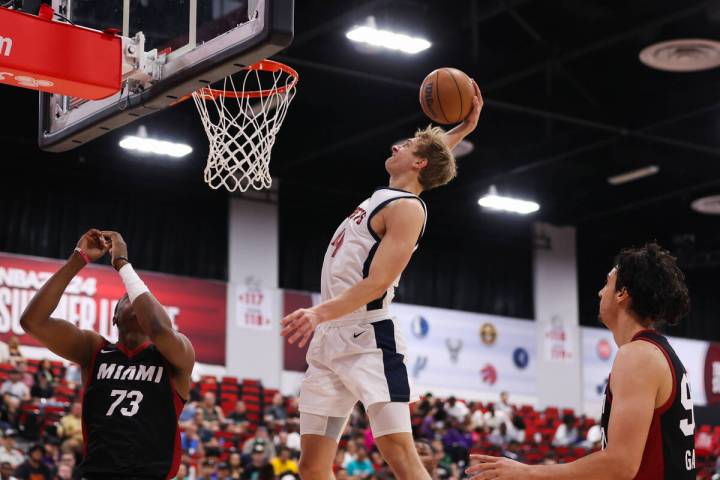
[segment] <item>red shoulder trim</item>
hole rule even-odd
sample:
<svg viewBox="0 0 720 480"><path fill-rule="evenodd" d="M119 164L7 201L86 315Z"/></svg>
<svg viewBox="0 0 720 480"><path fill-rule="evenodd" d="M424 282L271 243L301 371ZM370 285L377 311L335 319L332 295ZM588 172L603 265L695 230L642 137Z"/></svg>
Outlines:
<svg viewBox="0 0 720 480"><path fill-rule="evenodd" d="M148 340L132 350L128 349L126 346L119 342L116 345L118 349L128 357L131 358L142 352L153 343L149 340Z"/></svg>

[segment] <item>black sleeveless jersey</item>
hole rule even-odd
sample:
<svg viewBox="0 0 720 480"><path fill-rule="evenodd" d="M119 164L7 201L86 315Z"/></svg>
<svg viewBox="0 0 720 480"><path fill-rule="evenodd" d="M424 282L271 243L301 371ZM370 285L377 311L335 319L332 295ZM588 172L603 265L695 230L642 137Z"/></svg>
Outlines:
<svg viewBox="0 0 720 480"><path fill-rule="evenodd" d="M673 380L673 387L670 397L666 403L654 411L640 467L635 480L695 480L694 421L694 413L690 387L686 370L665 337L652 330L643 330L635 335L631 341L647 341L657 346L664 354L671 369ZM623 440L610 438L607 434L612 404L612 394L609 383L606 387L601 423L602 431L602 445L605 449L608 443Z"/></svg>
<svg viewBox="0 0 720 480"><path fill-rule="evenodd" d="M178 468L181 452L178 419L185 402L175 390L170 374L169 365L156 347L148 341L131 352L121 344L110 344L106 342L96 353L88 371L83 397L82 420L85 457L80 467L84 479L160 479L173 478Z"/></svg>

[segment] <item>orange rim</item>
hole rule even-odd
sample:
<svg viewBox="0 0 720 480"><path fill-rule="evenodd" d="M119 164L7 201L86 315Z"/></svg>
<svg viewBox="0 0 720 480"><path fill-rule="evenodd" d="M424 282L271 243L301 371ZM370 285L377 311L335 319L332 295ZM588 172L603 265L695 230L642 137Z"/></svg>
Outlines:
<svg viewBox="0 0 720 480"><path fill-rule="evenodd" d="M269 96L273 94L282 94L295 87L299 79L297 71L285 64L271 60L264 60L244 68L242 70L255 71L263 71L275 73L281 71L292 77L292 81L286 85L271 89L246 91L240 92L203 87L196 92L205 100L212 99L216 99L220 97L233 98L257 98Z"/></svg>

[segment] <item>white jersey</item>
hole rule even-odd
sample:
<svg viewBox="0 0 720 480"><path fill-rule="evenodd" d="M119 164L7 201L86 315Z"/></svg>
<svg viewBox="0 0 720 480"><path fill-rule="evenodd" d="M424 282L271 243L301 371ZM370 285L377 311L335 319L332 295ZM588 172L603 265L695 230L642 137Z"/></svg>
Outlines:
<svg viewBox="0 0 720 480"><path fill-rule="evenodd" d="M382 187L375 190L372 196L361 203L341 224L335 232L324 258L321 279L321 300L326 301L336 297L368 276L371 263L381 239L372 229L370 223L375 214L391 202L403 198L417 199L421 204L425 212L425 219L420 237L424 233L427 214L425 203L417 196L409 192L388 187ZM354 317L362 318L374 311L382 316L394 297L394 290L400 280L399 276L384 294L351 314Z"/></svg>

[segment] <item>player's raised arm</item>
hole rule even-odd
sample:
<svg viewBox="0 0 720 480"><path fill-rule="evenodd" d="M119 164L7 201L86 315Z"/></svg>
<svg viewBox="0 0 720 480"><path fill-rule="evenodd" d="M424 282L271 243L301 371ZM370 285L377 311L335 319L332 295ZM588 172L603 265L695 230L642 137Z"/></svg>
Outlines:
<svg viewBox="0 0 720 480"><path fill-rule="evenodd" d="M559 465L525 465L508 459L481 455L471 455L471 461L476 464L466 470L471 480L497 479L501 480L526 479L579 480L630 480L634 478L640 466L655 407L657 395L665 366L644 342L633 342L619 349L613 368L610 385L613 397L607 437L608 443L605 449L570 463Z"/></svg>
<svg viewBox="0 0 720 480"><path fill-rule="evenodd" d="M189 378L195 362L195 352L187 337L173 328L171 320L165 309L149 290L134 270L127 257L127 245L119 233L111 231L103 231L102 234L108 243L112 257L112 265L119 273L125 285L132 306L140 326L167 361L175 368L180 375Z"/></svg>
<svg viewBox="0 0 720 480"><path fill-rule="evenodd" d="M71 281L87 263L101 258L107 251L107 246L99 230L92 229L83 235L78 242L76 249L65 264L51 277L33 297L21 316L20 323L23 329L57 355L79 364L82 368L88 366L95 351L100 345L103 340L98 334L92 331L82 330L73 324L64 320L54 318L50 316L57 307L63 293Z"/></svg>
<svg viewBox="0 0 720 480"><path fill-rule="evenodd" d="M288 337L290 344L300 339L301 348L307 342L316 326L322 322L339 318L352 312L371 301L381 297L397 279L408 264L424 226L425 212L420 202L414 199L400 199L393 202L381 211L384 219L385 233L373 258L367 277L354 285L338 296L310 309L300 309L285 317L282 322L282 335Z"/></svg>
<svg viewBox="0 0 720 480"><path fill-rule="evenodd" d="M457 146L465 137L475 130L484 102L479 88L476 82L472 80L473 87L475 91L475 95L473 98L473 107L465 120L461 123L446 133L446 143L451 150Z"/></svg>

